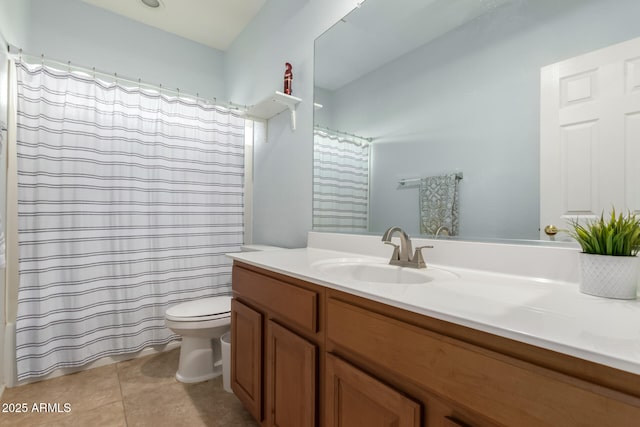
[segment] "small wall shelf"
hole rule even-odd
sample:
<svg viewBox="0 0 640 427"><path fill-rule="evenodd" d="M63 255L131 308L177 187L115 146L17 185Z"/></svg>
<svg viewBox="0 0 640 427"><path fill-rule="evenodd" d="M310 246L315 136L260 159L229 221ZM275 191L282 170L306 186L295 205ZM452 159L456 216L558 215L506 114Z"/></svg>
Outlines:
<svg viewBox="0 0 640 427"><path fill-rule="evenodd" d="M267 120L288 109L291 111L291 126L292 130L296 130L296 110L297 106L302 100L299 98L276 91L275 93L264 99L256 104L249 107L247 113L249 116L260 119Z"/></svg>

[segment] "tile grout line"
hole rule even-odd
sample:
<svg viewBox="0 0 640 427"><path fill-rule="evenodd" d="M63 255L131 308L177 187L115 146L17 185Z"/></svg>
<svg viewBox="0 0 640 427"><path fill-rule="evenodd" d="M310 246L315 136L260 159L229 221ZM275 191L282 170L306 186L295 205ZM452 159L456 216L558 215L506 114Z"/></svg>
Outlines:
<svg viewBox="0 0 640 427"><path fill-rule="evenodd" d="M121 401L122 408L125 422L125 427L129 426L128 418L127 417L127 413L124 401L124 393L122 388L122 384L120 376L120 363L122 362L118 362L117 364L116 362L116 374L120 391Z"/></svg>

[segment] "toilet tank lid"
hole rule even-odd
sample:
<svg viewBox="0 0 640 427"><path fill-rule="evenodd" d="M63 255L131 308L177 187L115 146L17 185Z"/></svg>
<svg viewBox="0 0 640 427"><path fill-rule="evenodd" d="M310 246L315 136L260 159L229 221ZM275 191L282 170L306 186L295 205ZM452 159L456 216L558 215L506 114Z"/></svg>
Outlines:
<svg viewBox="0 0 640 427"><path fill-rule="evenodd" d="M275 246L268 245L254 244L248 244L250 245L245 245L241 246L241 252L261 251L278 250L283 248Z"/></svg>
<svg viewBox="0 0 640 427"><path fill-rule="evenodd" d="M166 311L166 315L175 318L181 318L201 317L221 314L230 313L231 309L231 297L225 296L218 296L185 302L171 307Z"/></svg>

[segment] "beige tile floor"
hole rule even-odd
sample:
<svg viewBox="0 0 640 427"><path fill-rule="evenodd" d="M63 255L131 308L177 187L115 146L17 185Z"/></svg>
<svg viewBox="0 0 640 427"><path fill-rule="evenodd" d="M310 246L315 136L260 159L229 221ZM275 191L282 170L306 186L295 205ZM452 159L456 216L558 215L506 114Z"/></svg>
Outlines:
<svg viewBox="0 0 640 427"><path fill-rule="evenodd" d="M177 369L179 353L177 349L168 352L122 362L69 375L4 390L1 401L3 410L13 409L8 405L27 403L27 413L0 412L0 426L38 427L69 426L112 427L128 426L179 427L183 426L194 427L204 426L227 427L254 427L258 426L233 394L225 392L222 387L222 378L195 384L183 384L176 381L174 376ZM58 404L61 412L33 412L33 403ZM64 412L64 403L70 404L70 411Z"/></svg>

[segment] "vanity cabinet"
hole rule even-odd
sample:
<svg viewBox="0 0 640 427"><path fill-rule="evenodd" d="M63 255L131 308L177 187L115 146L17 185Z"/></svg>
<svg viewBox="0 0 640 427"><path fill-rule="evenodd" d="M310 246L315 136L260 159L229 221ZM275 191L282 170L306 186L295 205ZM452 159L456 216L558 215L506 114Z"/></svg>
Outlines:
<svg viewBox="0 0 640 427"><path fill-rule="evenodd" d="M640 376L591 362L412 312L351 294L323 287L236 262L233 275L232 359L232 387L237 396L264 426L373 427L395 426L400 427L595 426L636 427L640 418Z"/></svg>
<svg viewBox="0 0 640 427"><path fill-rule="evenodd" d="M326 296L327 322L326 351L345 359L396 390L401 390L423 405L424 426L598 426L630 427L640 425L640 377L611 368L417 314L334 290L328 290Z"/></svg>
<svg viewBox="0 0 640 427"><path fill-rule="evenodd" d="M320 355L323 350L324 340L320 312L324 289L304 282L236 263L233 270L232 331L232 351L231 388L250 413L264 426L293 427L311 427L320 426L320 415L317 409L319 404L319 387Z"/></svg>

